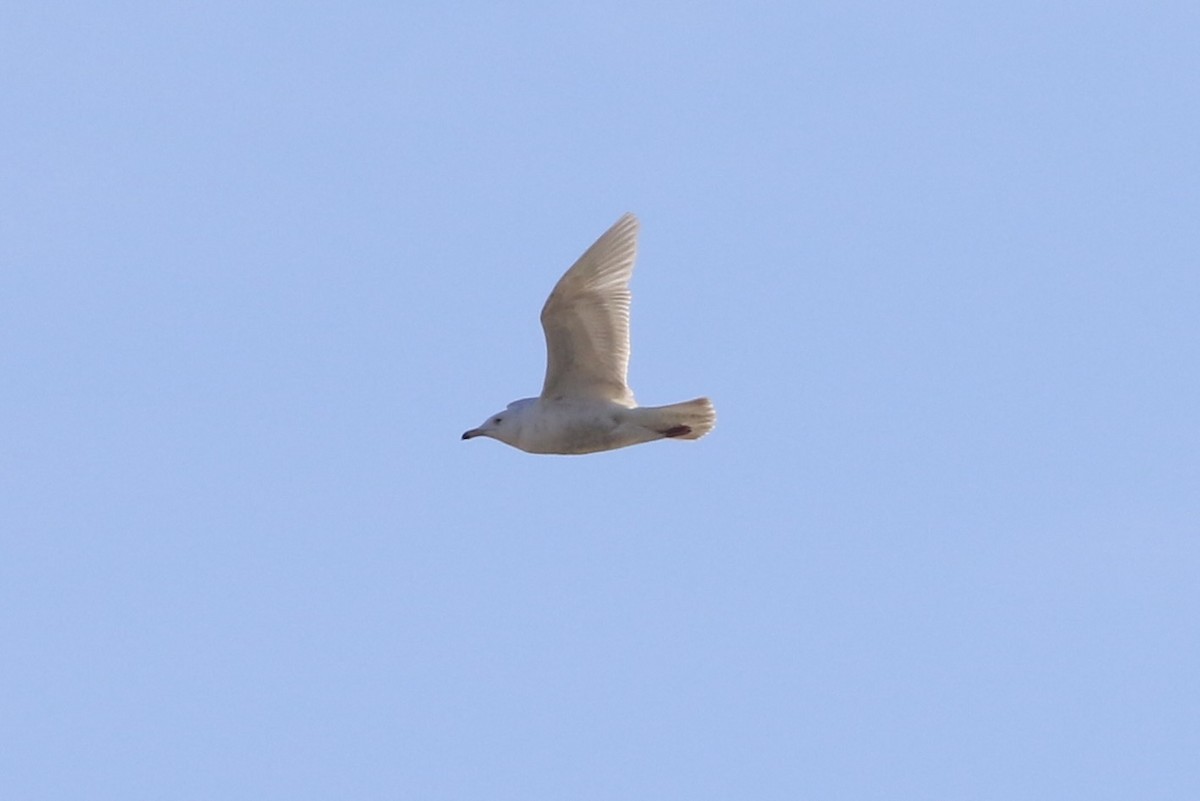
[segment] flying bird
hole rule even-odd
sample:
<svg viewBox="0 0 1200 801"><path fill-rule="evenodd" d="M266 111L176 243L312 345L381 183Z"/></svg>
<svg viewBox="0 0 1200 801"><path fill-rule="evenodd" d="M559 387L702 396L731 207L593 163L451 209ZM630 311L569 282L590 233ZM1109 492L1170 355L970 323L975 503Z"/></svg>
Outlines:
<svg viewBox="0 0 1200 801"><path fill-rule="evenodd" d="M547 368L541 396L514 401L476 428L466 431L461 438L489 437L532 454L584 454L609 450L661 439L698 439L713 430L716 418L712 402L705 397L665 406L639 408L626 381L629 356L630 281L636 256L638 221L634 214L626 214L604 233L559 280L542 309L541 319L547 346Z"/></svg>

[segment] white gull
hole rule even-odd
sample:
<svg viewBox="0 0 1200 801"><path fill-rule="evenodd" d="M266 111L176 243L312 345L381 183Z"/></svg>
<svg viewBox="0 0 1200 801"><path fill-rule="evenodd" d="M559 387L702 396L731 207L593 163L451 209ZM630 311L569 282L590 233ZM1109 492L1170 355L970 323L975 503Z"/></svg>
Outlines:
<svg viewBox="0 0 1200 801"><path fill-rule="evenodd" d="M626 382L629 353L630 280L636 256L638 221L634 215L626 214L604 233L560 279L542 309L541 318L547 345L547 370L541 396L518 400L461 436L465 440L480 436L490 437L527 452L543 454L588 454L661 439L699 439L714 428L716 416L712 403L706 397L660 407L638 407Z"/></svg>

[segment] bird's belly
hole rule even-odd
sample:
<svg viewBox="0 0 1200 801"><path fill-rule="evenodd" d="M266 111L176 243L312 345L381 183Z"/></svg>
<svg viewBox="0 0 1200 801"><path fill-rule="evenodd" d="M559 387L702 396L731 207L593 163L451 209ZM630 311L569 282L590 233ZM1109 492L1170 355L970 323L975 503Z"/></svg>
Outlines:
<svg viewBox="0 0 1200 801"><path fill-rule="evenodd" d="M575 424L561 427L548 427L530 432L528 436L522 438L521 448L532 453L563 454L583 454L606 450L619 446L614 441L612 426Z"/></svg>
<svg viewBox="0 0 1200 801"><path fill-rule="evenodd" d="M533 453L575 455L591 453L623 447L645 441L642 432L627 425L621 413L625 409L619 408L583 412L576 410L547 415L526 431L522 437L519 446L522 450Z"/></svg>

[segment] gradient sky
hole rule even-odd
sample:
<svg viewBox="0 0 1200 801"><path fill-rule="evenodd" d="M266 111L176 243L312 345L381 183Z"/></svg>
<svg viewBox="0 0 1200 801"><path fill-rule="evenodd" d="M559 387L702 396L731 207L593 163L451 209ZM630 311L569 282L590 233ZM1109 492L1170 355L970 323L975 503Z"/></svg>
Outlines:
<svg viewBox="0 0 1200 801"><path fill-rule="evenodd" d="M1200 789L1200 8L1194 3L108 3L13 2L0 9L0 749L0 796L9 799L514 799L997 799L1197 799ZM460 433L541 385L545 353L536 314L560 273L624 211L643 220L633 302L631 384L644 404L712 396L719 427L701 442L662 442L586 457L537 457Z"/></svg>

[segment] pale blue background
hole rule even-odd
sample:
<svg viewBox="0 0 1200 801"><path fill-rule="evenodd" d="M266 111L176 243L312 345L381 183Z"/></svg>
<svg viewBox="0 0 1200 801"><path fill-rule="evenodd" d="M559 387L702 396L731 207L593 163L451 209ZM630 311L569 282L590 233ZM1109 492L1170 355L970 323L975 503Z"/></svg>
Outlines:
<svg viewBox="0 0 1200 801"><path fill-rule="evenodd" d="M0 798L21 799L1197 799L1200 789L1200 10L1194 2L482 4L12 3L0 10L0 420L0 644ZM544 352L536 314L555 279L625 210L644 221L634 292L632 386L647 404L711 395L721 416L715 434L697 443L660 443L583 458L535 457L460 432L541 385Z"/></svg>

